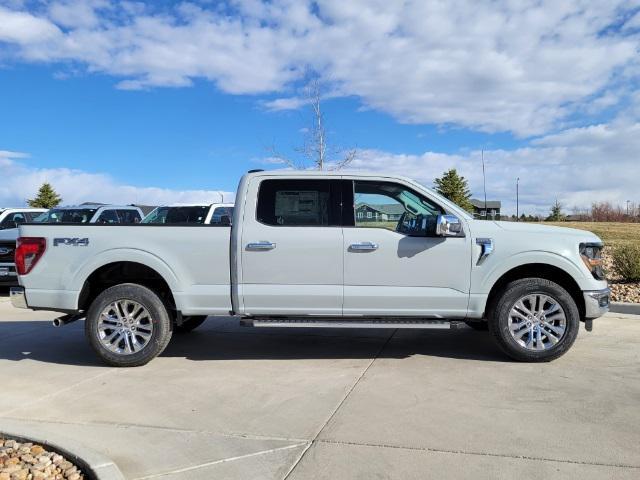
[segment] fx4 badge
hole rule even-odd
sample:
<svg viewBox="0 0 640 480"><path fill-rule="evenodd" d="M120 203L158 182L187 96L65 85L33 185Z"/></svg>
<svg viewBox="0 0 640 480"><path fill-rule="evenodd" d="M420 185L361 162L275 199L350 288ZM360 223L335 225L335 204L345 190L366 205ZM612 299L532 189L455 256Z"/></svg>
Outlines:
<svg viewBox="0 0 640 480"><path fill-rule="evenodd" d="M89 246L89 238L53 238L53 246L55 247L60 245L79 246Z"/></svg>

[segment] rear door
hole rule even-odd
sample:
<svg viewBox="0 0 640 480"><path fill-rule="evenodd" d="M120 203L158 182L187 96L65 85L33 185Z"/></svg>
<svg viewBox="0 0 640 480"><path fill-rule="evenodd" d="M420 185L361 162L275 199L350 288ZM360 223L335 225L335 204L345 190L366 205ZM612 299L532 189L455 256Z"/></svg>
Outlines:
<svg viewBox="0 0 640 480"><path fill-rule="evenodd" d="M343 237L341 223L341 181L327 178L270 179L266 177L254 177L249 185L241 236L241 278L239 282L239 293L244 303L244 313L258 315L341 315L343 295Z"/></svg>

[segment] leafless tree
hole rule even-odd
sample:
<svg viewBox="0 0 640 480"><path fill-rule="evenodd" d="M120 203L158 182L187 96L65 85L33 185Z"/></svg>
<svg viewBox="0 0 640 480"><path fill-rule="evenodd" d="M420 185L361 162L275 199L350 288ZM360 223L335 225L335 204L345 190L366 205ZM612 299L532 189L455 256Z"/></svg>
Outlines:
<svg viewBox="0 0 640 480"><path fill-rule="evenodd" d="M305 136L303 145L295 150L301 158L297 161L281 153L274 147L269 148L269 152L272 158L292 168L299 169L338 170L344 168L353 162L357 154L357 149L353 148L346 150L328 144L328 137L322 107L322 91L319 79L314 79L307 87L305 92L306 102L310 107L312 115L312 121L310 127L305 129Z"/></svg>

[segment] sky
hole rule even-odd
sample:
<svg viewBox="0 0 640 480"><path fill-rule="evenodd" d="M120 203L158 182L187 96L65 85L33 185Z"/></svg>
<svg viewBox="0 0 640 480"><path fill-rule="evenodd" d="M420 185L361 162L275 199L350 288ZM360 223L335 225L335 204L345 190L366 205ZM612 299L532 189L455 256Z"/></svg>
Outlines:
<svg viewBox="0 0 640 480"><path fill-rule="evenodd" d="M305 93L311 81L319 80L324 97L322 105L328 138L336 159L354 147L357 155L349 168L407 175L430 187L442 172L453 167L468 179L474 197L483 198L482 154L484 150L487 198L503 201L503 213L515 213L516 181L519 177L520 212L545 214L557 198L568 213L597 201L640 202L640 1L450 0L443 1L335 0L308 2L304 0L153 2L96 0L0 1L0 206L23 205L43 181L50 181L68 205L89 201L147 204L230 201L241 174L252 168L283 168L272 152L296 160L312 119Z"/></svg>

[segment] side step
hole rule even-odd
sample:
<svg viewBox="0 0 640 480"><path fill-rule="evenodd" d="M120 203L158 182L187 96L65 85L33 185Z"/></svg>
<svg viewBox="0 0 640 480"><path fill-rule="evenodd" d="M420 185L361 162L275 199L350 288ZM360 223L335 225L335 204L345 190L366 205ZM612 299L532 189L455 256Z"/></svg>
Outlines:
<svg viewBox="0 0 640 480"><path fill-rule="evenodd" d="M324 319L241 319L241 326L263 327L308 328L383 328L424 329L456 329L465 325L463 321L453 321L418 319L340 319L330 320Z"/></svg>

